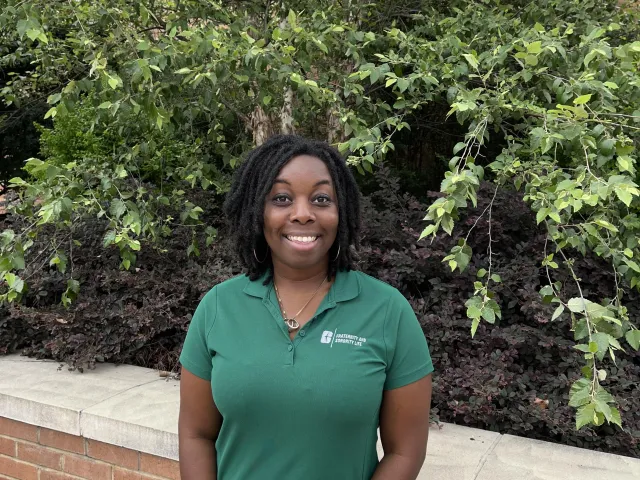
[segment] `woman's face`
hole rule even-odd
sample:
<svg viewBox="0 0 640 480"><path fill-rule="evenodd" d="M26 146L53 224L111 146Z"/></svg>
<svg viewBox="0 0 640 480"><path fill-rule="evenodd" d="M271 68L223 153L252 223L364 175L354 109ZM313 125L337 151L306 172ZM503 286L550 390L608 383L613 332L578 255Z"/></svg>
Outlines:
<svg viewBox="0 0 640 480"><path fill-rule="evenodd" d="M293 158L282 168L265 200L264 217L264 235L270 248L274 265L280 263L294 269L308 269L328 263L328 253L336 238L339 218L336 193L330 173L324 162L316 157L304 155Z"/></svg>

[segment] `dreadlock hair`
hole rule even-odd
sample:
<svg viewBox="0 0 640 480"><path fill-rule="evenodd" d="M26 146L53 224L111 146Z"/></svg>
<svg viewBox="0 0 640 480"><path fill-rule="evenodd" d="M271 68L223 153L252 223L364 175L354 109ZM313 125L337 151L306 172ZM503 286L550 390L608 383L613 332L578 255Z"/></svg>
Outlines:
<svg viewBox="0 0 640 480"><path fill-rule="evenodd" d="M224 204L223 210L234 236L236 251L251 280L256 280L273 267L272 260L263 231L264 220L263 216L265 199L281 169L294 157L302 155L314 156L323 161L329 170L337 196L339 221L336 239L329 251L329 278L333 278L338 270L351 270L354 262L351 246L358 247L361 221L360 202L360 194L355 180L345 161L336 149L326 143L307 139L293 135L275 135L250 152L247 158L237 169L231 187ZM258 261L256 253L261 259L264 255L265 261ZM270 274L265 283L271 280Z"/></svg>

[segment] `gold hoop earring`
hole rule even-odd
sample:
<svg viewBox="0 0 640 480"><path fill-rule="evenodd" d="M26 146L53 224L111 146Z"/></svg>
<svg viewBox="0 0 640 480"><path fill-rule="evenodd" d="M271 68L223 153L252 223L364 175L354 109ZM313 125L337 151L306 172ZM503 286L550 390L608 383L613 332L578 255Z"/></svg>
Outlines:
<svg viewBox="0 0 640 480"><path fill-rule="evenodd" d="M253 250L254 256L257 262L261 264L265 262L266 259L269 254L269 248L267 248L267 252L265 255L264 259L261 262L258 258L256 254L255 247Z"/></svg>
<svg viewBox="0 0 640 480"><path fill-rule="evenodd" d="M336 262L337 261L340 254L340 247L341 247L339 244L339 248L335 258L334 257L333 262Z"/></svg>

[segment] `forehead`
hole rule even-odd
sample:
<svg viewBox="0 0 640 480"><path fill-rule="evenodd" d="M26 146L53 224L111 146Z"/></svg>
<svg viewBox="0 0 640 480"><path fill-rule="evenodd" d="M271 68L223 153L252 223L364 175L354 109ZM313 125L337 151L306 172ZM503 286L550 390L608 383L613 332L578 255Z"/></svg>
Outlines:
<svg viewBox="0 0 640 480"><path fill-rule="evenodd" d="M283 166L275 180L286 180L291 183L295 182L298 183L310 181L316 182L320 180L327 180L331 182L331 175L327 166L322 160L314 156L308 155L300 155L293 158Z"/></svg>

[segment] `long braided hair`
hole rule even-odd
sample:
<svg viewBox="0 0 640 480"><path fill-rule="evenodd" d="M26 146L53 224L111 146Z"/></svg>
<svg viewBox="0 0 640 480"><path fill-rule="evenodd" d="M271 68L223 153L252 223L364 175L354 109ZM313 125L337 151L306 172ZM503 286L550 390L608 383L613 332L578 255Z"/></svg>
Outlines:
<svg viewBox="0 0 640 480"><path fill-rule="evenodd" d="M258 279L273 266L267 243L263 233L265 199L281 169L293 158L300 155L307 155L316 157L325 163L330 173L338 199L339 224L336 239L329 252L330 261L328 274L331 279L338 270L349 270L353 268L354 258L350 246L358 247L361 221L360 202L360 193L353 175L338 151L326 143L307 139L293 135L278 135L272 137L263 144L250 152L247 158L237 169L223 208L233 234L237 253L251 280ZM258 261L256 253L259 259L264 257L265 261Z"/></svg>

